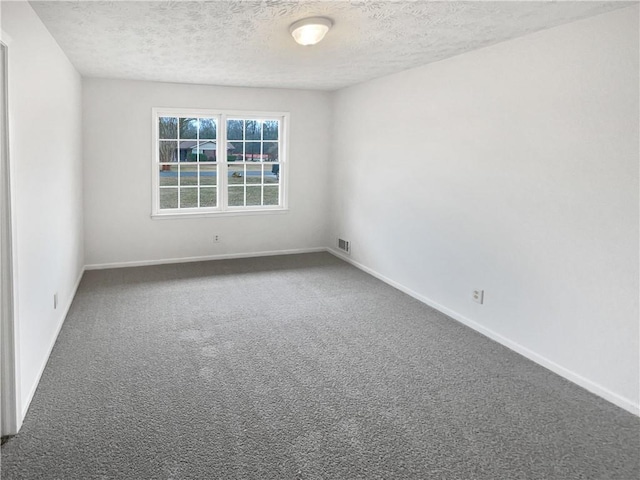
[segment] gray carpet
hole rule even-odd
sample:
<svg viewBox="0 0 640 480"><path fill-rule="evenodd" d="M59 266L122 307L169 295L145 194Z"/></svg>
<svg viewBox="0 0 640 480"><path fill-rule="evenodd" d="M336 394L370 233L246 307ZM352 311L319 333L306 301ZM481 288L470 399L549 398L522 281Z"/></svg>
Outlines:
<svg viewBox="0 0 640 480"><path fill-rule="evenodd" d="M86 272L20 433L2 447L2 479L544 479L638 479L640 420L328 254L311 254Z"/></svg>

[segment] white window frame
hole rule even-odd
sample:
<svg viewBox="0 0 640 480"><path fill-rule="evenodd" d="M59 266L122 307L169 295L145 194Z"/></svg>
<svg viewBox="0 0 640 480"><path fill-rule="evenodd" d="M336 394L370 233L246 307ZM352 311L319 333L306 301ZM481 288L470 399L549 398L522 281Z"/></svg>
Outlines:
<svg viewBox="0 0 640 480"><path fill-rule="evenodd" d="M152 183L152 203L151 218L155 219L203 217L284 213L288 211L288 197L289 175L288 166L289 136L289 112L198 109L182 108L168 108L154 107L152 111ZM159 138L159 117L213 117L217 119L217 151L227 152L227 119L258 120L279 120L280 124L278 139L278 162L280 166L279 185L279 205L259 206L228 206L228 168L227 155L217 155L216 186L217 198L216 207L208 207L165 209L160 210L160 177Z"/></svg>

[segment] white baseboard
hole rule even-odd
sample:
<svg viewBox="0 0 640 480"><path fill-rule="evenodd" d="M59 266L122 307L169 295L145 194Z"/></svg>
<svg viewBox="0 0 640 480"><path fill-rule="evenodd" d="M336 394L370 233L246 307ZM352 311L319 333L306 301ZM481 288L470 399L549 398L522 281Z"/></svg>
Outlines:
<svg viewBox="0 0 640 480"><path fill-rule="evenodd" d="M186 257L165 259L136 261L120 262L97 264L92 264L84 266L86 270L94 270L116 268L145 266L194 262L216 260L246 258L282 255L313 253L323 252L327 251L325 247L319 247L315 248L308 248L246 253L224 254L193 257Z"/></svg>
<svg viewBox="0 0 640 480"><path fill-rule="evenodd" d="M63 311L58 322L55 333L51 340L46 356L39 370L36 380L33 385L23 404L21 424L27 413L34 395L42 377L50 356L62 327L70 309L85 270L84 266L80 272Z"/></svg>
<svg viewBox="0 0 640 480"><path fill-rule="evenodd" d="M424 296L356 261L332 248L328 248L326 251L401 291L437 310L510 349L572 382L635 415L640 417L640 404L634 402L613 392L606 388L556 363L517 343L442 305Z"/></svg>

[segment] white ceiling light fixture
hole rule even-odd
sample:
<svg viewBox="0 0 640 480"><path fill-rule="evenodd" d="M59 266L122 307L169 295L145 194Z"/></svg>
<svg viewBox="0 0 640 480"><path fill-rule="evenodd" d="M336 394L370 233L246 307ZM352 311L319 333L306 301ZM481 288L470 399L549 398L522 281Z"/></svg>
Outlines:
<svg viewBox="0 0 640 480"><path fill-rule="evenodd" d="M298 44L306 46L314 45L321 41L329 30L333 23L330 19L322 17L311 17L297 21L290 26L289 30L294 39Z"/></svg>

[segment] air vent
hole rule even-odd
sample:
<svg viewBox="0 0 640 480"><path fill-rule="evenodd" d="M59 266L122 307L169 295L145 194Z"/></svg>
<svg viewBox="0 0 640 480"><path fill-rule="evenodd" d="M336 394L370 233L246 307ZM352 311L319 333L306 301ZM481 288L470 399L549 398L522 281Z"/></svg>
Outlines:
<svg viewBox="0 0 640 480"><path fill-rule="evenodd" d="M338 239L338 249L348 254L350 253L350 242L346 240L339 238Z"/></svg>

